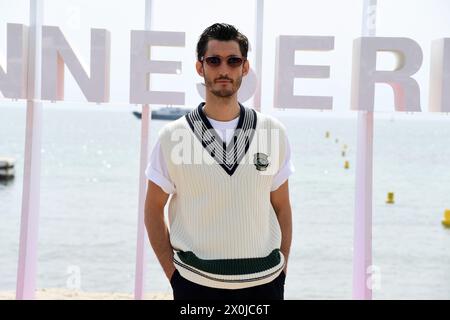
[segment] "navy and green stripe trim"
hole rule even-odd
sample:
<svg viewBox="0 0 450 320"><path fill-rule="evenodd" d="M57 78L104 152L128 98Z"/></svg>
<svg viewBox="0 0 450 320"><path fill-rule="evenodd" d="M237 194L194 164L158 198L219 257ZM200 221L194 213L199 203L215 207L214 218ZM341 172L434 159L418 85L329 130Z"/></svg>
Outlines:
<svg viewBox="0 0 450 320"><path fill-rule="evenodd" d="M215 277L213 277L209 275L199 271L187 265L185 265L181 263L174 259L174 263L187 270L190 272L194 273L203 277L206 279L219 282L236 283L241 283L252 282L262 280L270 277L278 273L284 268L284 264L275 270L267 274L266 274L256 277L241 279L226 279Z"/></svg>
<svg viewBox="0 0 450 320"><path fill-rule="evenodd" d="M185 252L181 251L177 252L176 254L180 261L185 266L190 266L201 271L217 275L222 275L226 276L235 275L242 275L262 272L273 268L277 266L281 263L280 253L280 249L274 249L267 257L233 259L221 259L207 260L198 258L193 252L189 251Z"/></svg>

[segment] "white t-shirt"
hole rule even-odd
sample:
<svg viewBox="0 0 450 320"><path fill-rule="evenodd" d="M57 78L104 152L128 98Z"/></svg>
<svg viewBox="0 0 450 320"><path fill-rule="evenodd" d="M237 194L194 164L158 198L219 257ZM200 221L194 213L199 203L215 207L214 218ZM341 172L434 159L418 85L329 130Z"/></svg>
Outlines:
<svg viewBox="0 0 450 320"><path fill-rule="evenodd" d="M153 182L162 188L162 190L168 194L176 193L176 187L170 178L160 145L159 139L154 146L151 154L150 161L145 171L146 177ZM295 170L295 168L291 160L291 151L289 141L286 134L285 160L280 169L274 177L272 184L271 191L274 191L282 185ZM218 121L207 117L209 121L220 137L227 145L230 142L232 138L239 119L239 117L229 121Z"/></svg>

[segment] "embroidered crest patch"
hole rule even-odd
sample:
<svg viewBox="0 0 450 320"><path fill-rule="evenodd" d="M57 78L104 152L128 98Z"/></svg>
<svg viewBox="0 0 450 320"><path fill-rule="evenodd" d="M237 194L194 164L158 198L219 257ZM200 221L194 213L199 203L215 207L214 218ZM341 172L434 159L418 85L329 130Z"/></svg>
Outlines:
<svg viewBox="0 0 450 320"><path fill-rule="evenodd" d="M255 153L254 156L254 164L257 170L260 171L265 171L269 165L268 157L269 156L263 153Z"/></svg>

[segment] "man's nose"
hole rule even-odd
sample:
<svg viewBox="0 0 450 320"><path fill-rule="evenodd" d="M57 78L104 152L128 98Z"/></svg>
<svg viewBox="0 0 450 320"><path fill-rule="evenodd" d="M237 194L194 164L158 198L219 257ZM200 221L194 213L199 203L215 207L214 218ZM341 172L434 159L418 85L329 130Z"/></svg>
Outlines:
<svg viewBox="0 0 450 320"><path fill-rule="evenodd" d="M226 79L224 80L229 79L230 81L230 78L227 73L219 73L219 75L218 79L222 79L222 80Z"/></svg>

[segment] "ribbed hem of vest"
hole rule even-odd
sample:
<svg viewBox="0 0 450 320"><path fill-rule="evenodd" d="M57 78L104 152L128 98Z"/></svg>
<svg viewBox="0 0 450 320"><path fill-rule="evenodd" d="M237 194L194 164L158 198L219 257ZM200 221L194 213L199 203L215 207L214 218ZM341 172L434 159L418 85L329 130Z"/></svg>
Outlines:
<svg viewBox="0 0 450 320"><path fill-rule="evenodd" d="M216 288L231 289L238 289L251 287L261 285L272 281L280 274L285 264L285 260L283 255L278 249L274 249L267 257L257 258L239 259L203 260L190 253L186 255L186 252L175 252L174 257L174 263L181 276L192 282L205 286ZM222 262L225 266L219 267L216 263ZM186 263L188 262L193 263L194 265ZM220 271L220 273L215 272Z"/></svg>

